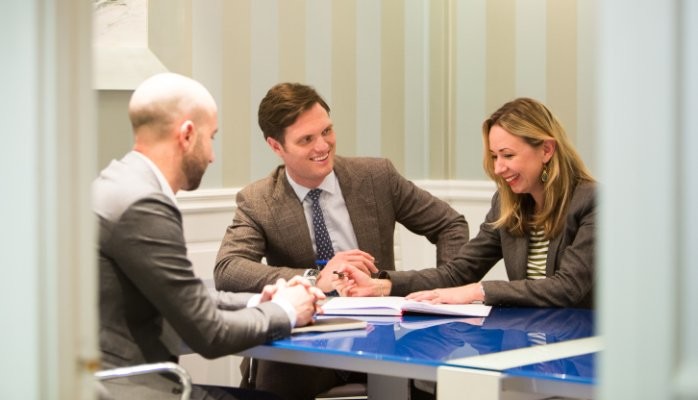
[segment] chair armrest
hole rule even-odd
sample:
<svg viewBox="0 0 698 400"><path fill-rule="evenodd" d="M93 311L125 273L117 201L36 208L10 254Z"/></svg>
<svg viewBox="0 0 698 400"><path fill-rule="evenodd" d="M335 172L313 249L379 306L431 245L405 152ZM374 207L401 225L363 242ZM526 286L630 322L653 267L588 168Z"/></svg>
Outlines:
<svg viewBox="0 0 698 400"><path fill-rule="evenodd" d="M162 362L158 363L144 364L99 371L94 374L98 380L104 380L115 379L124 377L154 373L161 373L165 372L175 374L179 379L182 386L182 393L181 400L189 400L192 388L191 378L188 372L181 366L173 362Z"/></svg>

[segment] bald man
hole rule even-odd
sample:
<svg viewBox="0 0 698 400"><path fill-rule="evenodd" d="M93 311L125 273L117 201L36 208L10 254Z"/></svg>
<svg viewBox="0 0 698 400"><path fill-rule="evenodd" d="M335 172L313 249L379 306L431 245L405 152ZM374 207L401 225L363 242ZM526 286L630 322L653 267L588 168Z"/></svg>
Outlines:
<svg viewBox="0 0 698 400"><path fill-rule="evenodd" d="M289 335L292 328L310 323L323 294L303 279L281 280L266 286L258 295L209 291L195 275L189 260L182 229L182 220L174 195L180 190L193 190L197 188L209 163L214 161L212 141L217 132L217 106L211 95L200 83L181 75L167 73L153 76L142 83L133 93L128 110L134 134L133 150L103 170L93 184L93 208L99 219L100 342L103 369L177 360L182 344L208 358L222 356ZM177 382L168 377L152 374L119 381L105 381L106 390L115 398L142 399L177 399L181 390ZM196 386L191 397L195 399L273 399L273 395L249 390Z"/></svg>

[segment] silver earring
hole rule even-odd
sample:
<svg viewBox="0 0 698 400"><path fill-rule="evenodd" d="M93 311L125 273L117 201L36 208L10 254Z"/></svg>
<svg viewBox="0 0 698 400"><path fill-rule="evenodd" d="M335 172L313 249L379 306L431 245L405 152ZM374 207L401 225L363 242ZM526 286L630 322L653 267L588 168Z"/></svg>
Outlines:
<svg viewBox="0 0 698 400"><path fill-rule="evenodd" d="M543 183L547 182L547 181L549 177L547 165L544 164L543 166L543 170L540 178Z"/></svg>

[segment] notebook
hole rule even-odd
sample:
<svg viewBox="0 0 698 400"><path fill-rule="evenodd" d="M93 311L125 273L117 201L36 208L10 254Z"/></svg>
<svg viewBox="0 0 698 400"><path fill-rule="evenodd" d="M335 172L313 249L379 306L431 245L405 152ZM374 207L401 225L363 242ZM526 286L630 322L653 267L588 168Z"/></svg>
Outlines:
<svg viewBox="0 0 698 400"><path fill-rule="evenodd" d="M401 315L405 313L415 313L439 315L480 317L488 316L492 307L481 304L433 304L411 300L398 296L385 296L383 297L333 297L327 300L322 306L325 315L386 315L390 316Z"/></svg>
<svg viewBox="0 0 698 400"><path fill-rule="evenodd" d="M326 332L350 330L359 330L363 329L365 330L368 325L367 321L352 318L342 317L335 317L331 318L323 317L317 317L312 323L305 326L293 328L291 334L318 332Z"/></svg>

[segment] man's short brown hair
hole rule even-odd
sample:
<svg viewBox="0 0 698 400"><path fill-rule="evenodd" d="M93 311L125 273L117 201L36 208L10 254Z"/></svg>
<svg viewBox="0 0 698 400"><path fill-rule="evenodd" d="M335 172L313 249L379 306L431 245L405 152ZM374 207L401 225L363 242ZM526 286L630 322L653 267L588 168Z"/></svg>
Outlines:
<svg viewBox="0 0 698 400"><path fill-rule="evenodd" d="M321 96L312 87L298 83L286 83L280 83L272 87L261 101L258 112L258 123L266 139L271 137L283 145L284 139L285 129L289 126L293 124L302 113L310 109L318 102L329 114L330 108Z"/></svg>

